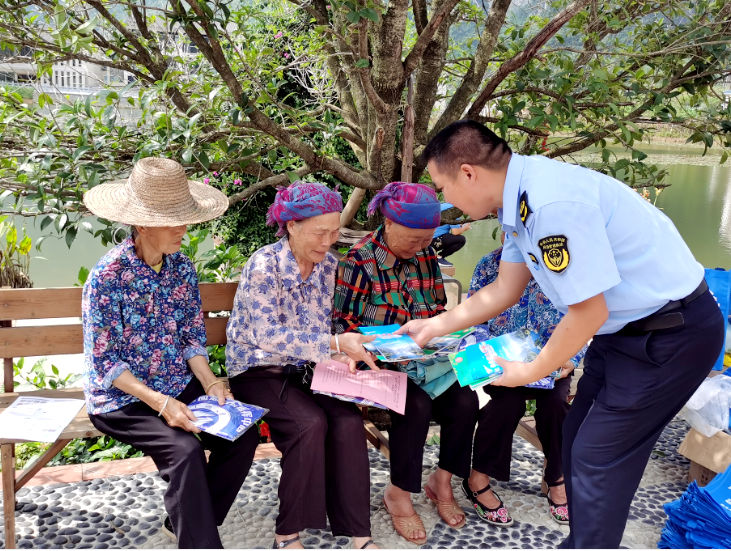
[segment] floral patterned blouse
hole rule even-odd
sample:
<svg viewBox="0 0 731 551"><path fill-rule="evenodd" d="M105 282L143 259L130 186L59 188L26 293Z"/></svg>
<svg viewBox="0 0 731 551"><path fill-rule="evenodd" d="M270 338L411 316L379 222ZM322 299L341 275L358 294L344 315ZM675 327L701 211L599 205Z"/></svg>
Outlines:
<svg viewBox="0 0 731 551"><path fill-rule="evenodd" d="M318 362L330 358L331 314L337 260L329 252L323 261L316 264L304 282L286 236L279 241L261 248L250 257L243 269L227 328L226 364L229 376L237 375L254 366L271 365L300 364L310 361Z"/></svg>
<svg viewBox="0 0 731 551"><path fill-rule="evenodd" d="M554 307L539 287L535 279L531 279L526 287L517 304L487 322L482 326L488 330L491 337L497 336L523 328L531 330L539 335L544 345L550 337L561 318L562 314ZM477 265L473 273L468 292L468 296L472 296L476 291L493 282L497 277L502 250L502 246L483 257ZM586 351L585 346L569 361L577 368Z"/></svg>
<svg viewBox="0 0 731 551"><path fill-rule="evenodd" d="M137 398L113 386L113 381L126 370L150 388L170 396L178 396L193 377L186 361L197 355L206 356L206 335L196 273L192 262L180 252L164 256L164 262L159 274L137 256L131 236L107 253L94 267L83 289L82 316L84 338L85 368L83 384L89 413L96 414L111 412L137 401Z"/></svg>

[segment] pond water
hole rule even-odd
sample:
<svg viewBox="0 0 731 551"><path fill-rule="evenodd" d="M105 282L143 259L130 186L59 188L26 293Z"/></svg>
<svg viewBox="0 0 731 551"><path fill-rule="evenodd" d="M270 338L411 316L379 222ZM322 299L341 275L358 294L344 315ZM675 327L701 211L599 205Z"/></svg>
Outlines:
<svg viewBox="0 0 731 551"><path fill-rule="evenodd" d="M672 184L656 197L656 206L664 211L674 222L698 260L707 267L731 268L731 161L725 166L718 165L719 155L701 156L702 149L673 145L650 146L646 145L641 148L650 155L650 159L668 170L667 183ZM80 232L69 251L62 238L48 237L31 262L30 275L36 287L69 286L76 283L80 266L91 268L107 249L86 232ZM466 288L475 265L483 255L497 247L499 242L491 236L497 225L497 220L485 220L473 224L472 229L466 233L467 245L449 258L456 266L456 276ZM35 241L42 233L31 218L15 217L16 224L25 228ZM573 157L576 162L590 164L597 158L591 153Z"/></svg>

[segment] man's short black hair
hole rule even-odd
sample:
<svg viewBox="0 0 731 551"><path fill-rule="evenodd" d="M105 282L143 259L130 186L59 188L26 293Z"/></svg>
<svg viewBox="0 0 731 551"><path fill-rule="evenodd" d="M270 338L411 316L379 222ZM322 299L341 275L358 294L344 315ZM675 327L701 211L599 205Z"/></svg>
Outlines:
<svg viewBox="0 0 731 551"><path fill-rule="evenodd" d="M470 164L493 170L502 169L509 161L512 151L506 141L498 136L484 125L475 121L466 119L451 123L437 134L429 143L423 153L425 162L433 161L441 171L453 173L463 164Z"/></svg>

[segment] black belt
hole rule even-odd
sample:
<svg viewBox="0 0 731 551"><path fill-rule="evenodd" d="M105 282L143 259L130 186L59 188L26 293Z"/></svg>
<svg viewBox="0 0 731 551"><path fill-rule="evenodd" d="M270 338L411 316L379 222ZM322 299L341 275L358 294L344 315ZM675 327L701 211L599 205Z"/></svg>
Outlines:
<svg viewBox="0 0 731 551"><path fill-rule="evenodd" d="M684 318L682 312L678 312L679 309L687 305L705 293L708 289L707 283L704 278L697 288L687 296L678 300L670 301L655 312L645 317L627 324L616 333L626 335L637 335L658 330L679 328L684 326Z"/></svg>

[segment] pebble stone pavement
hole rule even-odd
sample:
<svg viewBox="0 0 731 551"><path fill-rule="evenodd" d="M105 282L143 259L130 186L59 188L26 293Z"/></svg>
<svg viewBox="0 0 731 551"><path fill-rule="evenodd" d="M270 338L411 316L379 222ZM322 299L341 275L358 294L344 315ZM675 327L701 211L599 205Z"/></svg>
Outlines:
<svg viewBox="0 0 731 551"><path fill-rule="evenodd" d="M19 491L16 513L19 548L171 548L177 547L159 530L164 514L162 495L165 483L154 472L72 483L24 488ZM555 548L569 530L549 518L546 500L540 493L540 476L544 456L521 438L514 437L511 482L497 482L496 487L516 522L510 528L500 528L485 524L479 519L454 480L455 496L467 515L467 524L459 531L452 530L438 516L435 508L422 493L414 496L415 509L422 516L429 539L423 548ZM655 548L666 519L662 506L680 496L687 486L688 461L675 451L689 427L677 418L665 430L656 446L633 503L622 546L630 548ZM226 548L271 548L277 508L277 485L280 473L279 458L255 461L221 530L222 540ZM371 472L371 522L375 541L383 548L415 548L396 534L381 501L383 490L388 480L388 461L374 449L369 449ZM328 530L308 530L302 533L303 544L309 548L347 548L352 544L347 537L333 537ZM424 482L437 463L438 446L427 445L424 459Z"/></svg>

